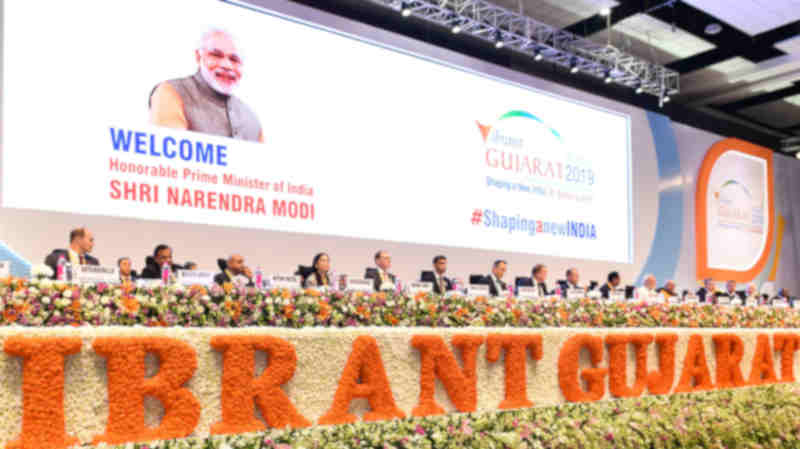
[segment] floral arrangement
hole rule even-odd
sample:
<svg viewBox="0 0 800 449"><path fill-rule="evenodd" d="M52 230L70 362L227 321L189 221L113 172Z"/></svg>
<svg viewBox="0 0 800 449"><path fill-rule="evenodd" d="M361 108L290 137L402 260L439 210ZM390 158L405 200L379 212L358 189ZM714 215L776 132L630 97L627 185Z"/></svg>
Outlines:
<svg viewBox="0 0 800 449"><path fill-rule="evenodd" d="M273 430L266 432L204 438L191 438L140 444L113 446L99 445L105 449L264 449L369 448L381 449L442 448L545 448L556 449L579 448L750 448L755 449L799 447L800 440L800 390L790 384L773 386L720 391L687 395L659 396L584 404L575 404L492 413L465 414L319 427L293 430Z"/></svg>
<svg viewBox="0 0 800 449"><path fill-rule="evenodd" d="M586 298L579 301L566 301L558 299L527 300L456 296L445 297L423 293L412 295L395 292L373 293L305 290L293 291L282 289L261 290L250 287L232 285L205 287L162 286L147 288L130 285L70 284L43 279L29 280L9 278L0 280L0 325L48 326L71 325L127 325L203 327L266 326L298 328L315 326L334 327L375 326L477 327L481 326L538 328L545 327L588 328L592 327L777 328L800 328L800 313L790 308L697 305L693 304L655 304L643 302L608 303Z"/></svg>

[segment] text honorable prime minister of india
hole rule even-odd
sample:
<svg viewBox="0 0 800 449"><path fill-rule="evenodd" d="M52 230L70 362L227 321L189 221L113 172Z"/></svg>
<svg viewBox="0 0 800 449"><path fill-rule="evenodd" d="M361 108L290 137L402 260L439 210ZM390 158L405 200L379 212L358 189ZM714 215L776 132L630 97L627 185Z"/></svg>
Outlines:
<svg viewBox="0 0 800 449"><path fill-rule="evenodd" d="M258 117L245 103L233 94L241 82L243 62L233 38L228 32L216 28L204 33L194 54L199 68L195 74L184 78L169 80L156 86L150 97L150 121L155 125L187 130L251 141L263 142L263 131Z"/></svg>

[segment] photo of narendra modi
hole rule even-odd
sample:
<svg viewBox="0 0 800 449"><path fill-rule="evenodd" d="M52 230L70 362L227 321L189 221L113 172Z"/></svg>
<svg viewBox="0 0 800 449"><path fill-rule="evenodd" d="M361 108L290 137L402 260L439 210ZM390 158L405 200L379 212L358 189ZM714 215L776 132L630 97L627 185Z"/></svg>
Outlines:
<svg viewBox="0 0 800 449"><path fill-rule="evenodd" d="M200 36L193 55L198 69L193 75L161 82L152 89L149 100L149 120L151 124L175 129L179 129L255 142L264 142L263 130L259 118L246 102L235 95L243 76L245 65L237 43L232 34L220 28L211 28Z"/></svg>

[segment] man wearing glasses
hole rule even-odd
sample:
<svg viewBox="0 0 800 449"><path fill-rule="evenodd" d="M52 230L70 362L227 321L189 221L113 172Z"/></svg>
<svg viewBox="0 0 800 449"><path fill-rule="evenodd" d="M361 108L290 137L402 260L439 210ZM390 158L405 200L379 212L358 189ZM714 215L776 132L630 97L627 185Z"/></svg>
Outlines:
<svg viewBox="0 0 800 449"><path fill-rule="evenodd" d="M241 100L233 94L241 81L243 63L233 38L228 32L218 29L213 29L204 33L194 55L199 68L195 74L188 77L166 81L156 86L150 97L150 122L159 126L181 129L263 143L264 139L260 121L254 112Z"/></svg>

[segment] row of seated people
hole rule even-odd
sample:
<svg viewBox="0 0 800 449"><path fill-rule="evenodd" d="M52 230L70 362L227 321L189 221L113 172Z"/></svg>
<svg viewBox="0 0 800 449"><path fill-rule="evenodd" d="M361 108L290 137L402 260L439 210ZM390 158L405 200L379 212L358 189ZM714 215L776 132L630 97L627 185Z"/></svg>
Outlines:
<svg viewBox="0 0 800 449"><path fill-rule="evenodd" d="M503 260L497 260L492 265L490 273L486 275L474 274L469 276L469 284L487 285L491 296L500 296L510 293L517 293L520 287L535 287L539 296L544 297L559 293L565 297L570 290L577 289L587 292L597 290L601 298L608 299L616 292L624 288L624 297L628 299L660 295L666 299L673 297L685 297L689 292L685 290L679 294L674 281L668 280L663 287L657 288L655 276L649 275L644 277L643 285L638 288L630 285L623 286L618 271L610 272L606 282L601 285L596 281L592 281L587 285L581 286L579 270L571 268L566 271L566 279L556 281L557 288L551 289L548 285L548 267L539 263L532 268L531 277L516 277L512 288L504 279L509 264ZM130 282L141 279L160 279L165 267L172 272L197 268L193 262L178 264L173 262L173 251L169 245L159 244L145 260L145 267L140 274L133 270L130 258L124 256L117 261L121 281ZM70 249L58 249L51 252L44 261L55 271L59 262L65 260L73 264L99 265L99 261L89 254L94 247L94 237L87 228L79 228L70 232ZM758 294L754 284L749 284L745 290L736 290L736 281L727 281L725 290L719 292L713 279L705 279L703 287L694 292L700 303L716 303L718 298L740 298L743 302L752 301L760 303L773 298L765 298ZM332 286L330 256L326 253L315 254L310 266L299 265L296 274L300 276L303 287ZM364 277L373 280L375 291L394 287L399 279L390 271L392 259L387 251L380 250L374 254L375 267L366 268ZM447 275L447 257L439 255L432 260L432 269L421 271L420 281L432 283L433 293L442 294L457 288L456 281ZM220 271L214 278L215 282L222 284L239 279L252 285L253 271L245 265L242 255L235 254L226 259L217 260ZM787 289L782 289L776 297L785 299L791 303L792 299Z"/></svg>

